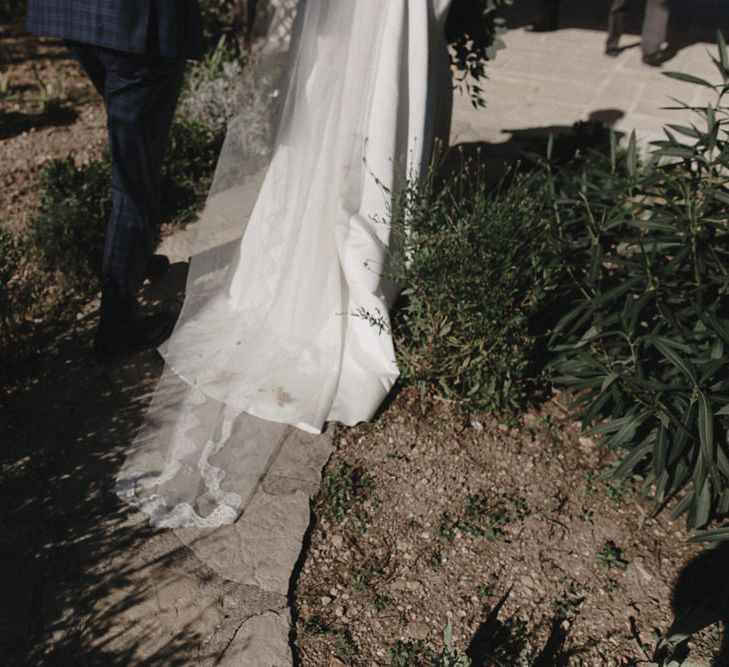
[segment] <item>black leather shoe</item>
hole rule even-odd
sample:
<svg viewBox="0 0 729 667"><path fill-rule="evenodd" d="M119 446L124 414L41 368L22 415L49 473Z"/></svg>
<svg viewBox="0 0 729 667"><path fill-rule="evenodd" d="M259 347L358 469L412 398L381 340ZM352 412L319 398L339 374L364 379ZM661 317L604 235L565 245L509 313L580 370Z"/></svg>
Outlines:
<svg viewBox="0 0 729 667"><path fill-rule="evenodd" d="M608 45L605 49L605 54L610 57L616 57L621 54L621 49L617 46Z"/></svg>
<svg viewBox="0 0 729 667"><path fill-rule="evenodd" d="M662 51L658 51L643 55L642 60L643 63L652 67L657 67L661 66L666 59L666 54Z"/></svg>
<svg viewBox="0 0 729 667"><path fill-rule="evenodd" d="M165 255L156 254L151 257L147 264L145 274L145 278L152 280L162 277L168 270L170 266L170 261Z"/></svg>
<svg viewBox="0 0 729 667"><path fill-rule="evenodd" d="M100 328L95 340L93 348L96 359L102 363L108 363L130 354L143 350L156 348L169 337L173 330L175 321L173 317L165 314L159 314L143 317L125 336L108 332Z"/></svg>

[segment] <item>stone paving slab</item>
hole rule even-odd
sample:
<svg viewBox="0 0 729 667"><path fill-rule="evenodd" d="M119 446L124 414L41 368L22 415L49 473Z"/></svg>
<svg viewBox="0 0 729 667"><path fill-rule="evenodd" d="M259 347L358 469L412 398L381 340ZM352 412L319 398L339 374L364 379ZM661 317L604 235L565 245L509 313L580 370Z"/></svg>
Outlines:
<svg viewBox="0 0 729 667"><path fill-rule="evenodd" d="M511 139L512 132L557 126L567 128L577 121L586 120L612 109L621 116L613 125L617 131L628 134L634 129L640 144L644 149L650 140L661 138L663 124L683 122L692 118L692 113L667 110L675 98L692 105L705 105L712 93L700 87L665 77L661 72L678 71L717 81L718 74L706 51L715 54L716 47L700 41L686 46L660 68L651 68L642 63L638 36L624 35L620 45L627 47L616 59L604 55L606 34L603 30L567 28L547 33L533 33L521 26L505 34L506 47L490 65L488 71L489 79L484 86L487 109L474 109L464 96L456 96L452 135L454 143L486 142L494 145L494 150ZM727 22L729 28L729 3L725 3ZM564 21L569 25L569 15Z"/></svg>

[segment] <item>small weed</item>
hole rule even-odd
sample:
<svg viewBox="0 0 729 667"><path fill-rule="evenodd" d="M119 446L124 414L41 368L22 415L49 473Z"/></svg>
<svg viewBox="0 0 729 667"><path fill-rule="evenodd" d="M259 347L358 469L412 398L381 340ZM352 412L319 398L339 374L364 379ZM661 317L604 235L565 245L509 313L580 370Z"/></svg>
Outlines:
<svg viewBox="0 0 729 667"><path fill-rule="evenodd" d="M56 113L61 110L66 100L65 89L65 72L60 72L55 80L50 82L44 81L37 66L33 66L33 70L36 81L39 108L42 114L51 114Z"/></svg>
<svg viewBox="0 0 729 667"><path fill-rule="evenodd" d="M611 480L604 485L605 493L612 502L617 505L621 505L625 498L633 492L633 486L631 478L622 478L620 479Z"/></svg>
<svg viewBox="0 0 729 667"><path fill-rule="evenodd" d="M457 523L447 511L440 514L440 524L438 530L438 537L443 540L449 542L453 540L455 536L455 531Z"/></svg>
<svg viewBox="0 0 729 667"><path fill-rule="evenodd" d="M597 476L592 470L587 470L582 473L582 477L585 481L586 485L585 490L585 496L590 497L594 496L597 491Z"/></svg>
<svg viewBox="0 0 729 667"><path fill-rule="evenodd" d="M495 540L503 536L505 527L522 519L527 515L528 510L525 500L519 497L513 496L503 495L497 504L490 509L487 519L488 521L488 539Z"/></svg>
<svg viewBox="0 0 729 667"><path fill-rule="evenodd" d="M486 512L487 507L486 500L481 496L477 494L468 494L465 512L466 517L479 518Z"/></svg>
<svg viewBox="0 0 729 667"><path fill-rule="evenodd" d="M366 513L362 512L357 512L351 517L350 522L353 528L358 534L363 535L367 530L369 523Z"/></svg>
<svg viewBox="0 0 729 667"><path fill-rule="evenodd" d="M389 650L389 658L391 667L419 667L432 661L435 657L435 653L426 645L424 641L419 639L419 640L404 642L400 640Z"/></svg>
<svg viewBox="0 0 729 667"><path fill-rule="evenodd" d="M309 636L318 636L326 634L329 630L329 627L322 617L318 615L314 615L308 618L302 619L300 625L302 634Z"/></svg>
<svg viewBox="0 0 729 667"><path fill-rule="evenodd" d="M433 567L437 567L442 565L442 555L440 550L436 549L431 550L427 557L426 561L429 566Z"/></svg>
<svg viewBox="0 0 729 667"><path fill-rule="evenodd" d="M492 591L489 585L482 584L476 587L475 592L476 595L481 602L492 595Z"/></svg>
<svg viewBox="0 0 729 667"><path fill-rule="evenodd" d="M357 592L362 592L367 589L375 573L373 568L370 566L360 572L352 576L350 580L350 587Z"/></svg>
<svg viewBox="0 0 729 667"><path fill-rule="evenodd" d="M362 500L372 485L373 481L371 477L362 466L357 466L347 462L343 462L331 470L329 474L325 476L323 483L323 513L325 517L342 523L350 513L354 504ZM362 519L362 515L355 513L354 526L366 524Z"/></svg>
<svg viewBox="0 0 729 667"><path fill-rule="evenodd" d="M585 598L578 595L577 583L572 582L567 593L553 601L553 612L556 618L560 620L568 620L572 619L576 616L579 609Z"/></svg>
<svg viewBox="0 0 729 667"><path fill-rule="evenodd" d="M606 541L601 550L595 553L594 557L597 562L603 571L608 572L613 568L623 570L627 567L628 562L622 558L622 553L619 547L612 541Z"/></svg>
<svg viewBox="0 0 729 667"><path fill-rule="evenodd" d="M383 594L379 593L375 593L375 595L370 599L369 604L379 613L386 611L391 605L391 599L387 596Z"/></svg>
<svg viewBox="0 0 729 667"><path fill-rule="evenodd" d="M491 504L483 497L479 495L467 495L465 508L459 517L454 517L446 511L441 514L438 536L445 541L452 541L455 536L457 530L475 537L481 537L486 533L491 540L497 539L503 535L505 526L522 519L529 512L526 503L522 498L513 496L503 495L495 503ZM484 517L487 525L483 527Z"/></svg>
<svg viewBox="0 0 729 667"><path fill-rule="evenodd" d="M594 511L583 506L578 514L578 518L583 521L591 525L594 524Z"/></svg>
<svg viewBox="0 0 729 667"><path fill-rule="evenodd" d="M348 664L351 664L360 651L355 643L350 631L346 628L342 629L340 628L335 631L334 636L334 652L338 658Z"/></svg>

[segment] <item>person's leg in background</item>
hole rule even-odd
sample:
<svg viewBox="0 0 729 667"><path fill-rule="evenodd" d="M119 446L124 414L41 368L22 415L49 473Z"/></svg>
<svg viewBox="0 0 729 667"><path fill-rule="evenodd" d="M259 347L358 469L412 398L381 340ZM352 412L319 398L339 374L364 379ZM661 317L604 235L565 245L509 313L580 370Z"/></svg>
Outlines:
<svg viewBox="0 0 729 667"><path fill-rule="evenodd" d="M642 41L641 46L643 54L643 61L647 64L657 66L663 62L663 44L666 39L669 20L669 0L648 0L642 30Z"/></svg>
<svg viewBox="0 0 729 667"><path fill-rule="evenodd" d="M129 338L141 345L158 336L157 330L163 322L148 322L151 330L147 330L137 311L137 295L143 281L148 261L153 253L155 236L160 220L160 180L162 164L170 130L183 80L184 60L163 59L158 56L128 54L99 49L99 56L106 72L105 96L112 163L112 210L107 229L102 269L102 307L97 350L103 355Z"/></svg>
<svg viewBox="0 0 729 667"><path fill-rule="evenodd" d="M137 295L144 278L160 219L160 178L163 159L184 75L184 60L160 58L153 49L149 54L134 54L109 50L85 44L70 43L69 47L105 100L112 165L112 211L107 225L102 268L102 297L100 325L95 345L97 354L102 358L113 357L115 353L126 350L154 346L169 333L171 322L168 317L140 318L137 308Z"/></svg>
<svg viewBox="0 0 729 667"><path fill-rule="evenodd" d="M616 56L620 53L619 40L623 32L626 17L631 4L631 0L613 0L609 11L608 24L608 32L605 53L610 56Z"/></svg>

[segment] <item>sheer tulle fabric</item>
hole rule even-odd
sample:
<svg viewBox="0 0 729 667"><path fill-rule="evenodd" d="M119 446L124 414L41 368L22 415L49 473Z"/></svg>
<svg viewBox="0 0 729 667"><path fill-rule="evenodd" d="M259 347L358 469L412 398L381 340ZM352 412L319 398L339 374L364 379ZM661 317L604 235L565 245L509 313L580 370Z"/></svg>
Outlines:
<svg viewBox="0 0 729 667"><path fill-rule="evenodd" d="M451 90L443 24L450 0L307 0L298 4L279 3L251 79L251 98L242 102L241 114L231 122L211 193L201 219L198 246L191 262L185 305L173 336L160 350L167 364L146 422L118 478L117 492L146 511L157 526L212 526L235 521L273 460L288 424L318 434L328 420L352 424L371 418L399 375L388 327L374 327L363 312L382 317L384 324L396 289L386 278L390 207L397 187L424 174L437 135L447 138Z"/></svg>

